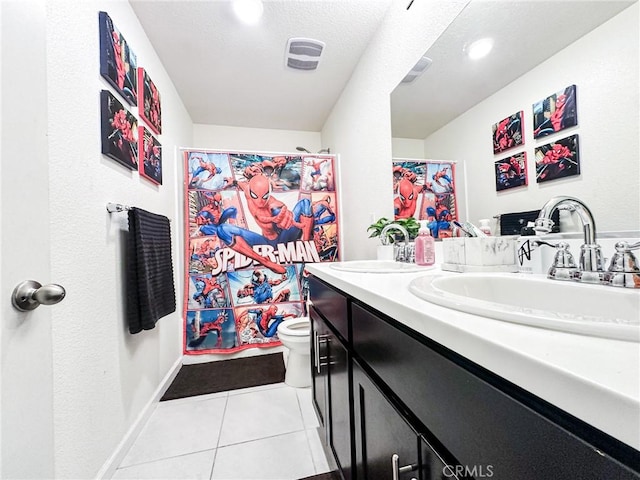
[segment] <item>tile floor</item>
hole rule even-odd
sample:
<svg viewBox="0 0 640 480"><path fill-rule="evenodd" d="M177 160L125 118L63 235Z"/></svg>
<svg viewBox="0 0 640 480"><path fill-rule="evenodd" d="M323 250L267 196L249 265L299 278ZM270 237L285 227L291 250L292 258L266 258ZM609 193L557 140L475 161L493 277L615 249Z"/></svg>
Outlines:
<svg viewBox="0 0 640 480"><path fill-rule="evenodd" d="M233 480L294 480L330 471L318 434L318 424L312 405L311 388L299 389L277 384L168 401L160 402L112 478L116 480L125 479L170 479L183 480L194 479Z"/></svg>

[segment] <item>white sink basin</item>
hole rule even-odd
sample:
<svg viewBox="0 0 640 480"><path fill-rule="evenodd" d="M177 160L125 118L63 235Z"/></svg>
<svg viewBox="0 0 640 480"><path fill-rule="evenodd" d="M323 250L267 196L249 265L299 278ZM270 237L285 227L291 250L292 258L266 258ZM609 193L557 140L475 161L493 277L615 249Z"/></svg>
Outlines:
<svg viewBox="0 0 640 480"><path fill-rule="evenodd" d="M608 338L640 342L640 290L557 281L530 275L466 273L451 275L430 275L417 278L410 282L409 289L414 295L435 304L461 311L495 319L550 329Z"/></svg>
<svg viewBox="0 0 640 480"><path fill-rule="evenodd" d="M391 261L377 260L355 260L351 261L330 263L331 268L342 271L366 273L396 273L425 271L435 267L430 267L420 266L415 264Z"/></svg>

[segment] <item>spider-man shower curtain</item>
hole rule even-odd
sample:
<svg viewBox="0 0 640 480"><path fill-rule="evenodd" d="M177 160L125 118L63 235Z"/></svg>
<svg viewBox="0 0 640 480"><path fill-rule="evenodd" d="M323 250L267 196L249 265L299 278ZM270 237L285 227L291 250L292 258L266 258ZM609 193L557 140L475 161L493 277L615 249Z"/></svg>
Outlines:
<svg viewBox="0 0 640 480"><path fill-rule="evenodd" d="M185 284L184 353L189 354L212 353L229 353L247 348L278 346L277 327L284 319L306 315L305 304L307 289L305 263L339 261L338 211L336 185L336 159L334 155L272 154L189 149L183 151L185 182Z"/></svg>

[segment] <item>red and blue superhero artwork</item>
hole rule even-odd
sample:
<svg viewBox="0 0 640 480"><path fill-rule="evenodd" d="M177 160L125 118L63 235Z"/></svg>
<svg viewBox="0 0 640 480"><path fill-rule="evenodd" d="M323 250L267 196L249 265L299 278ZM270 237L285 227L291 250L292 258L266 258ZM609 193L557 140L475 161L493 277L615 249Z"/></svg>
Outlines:
<svg viewBox="0 0 640 480"><path fill-rule="evenodd" d="M100 73L112 86L116 88L125 100L132 105L137 105L137 61L136 56L130 48L120 31L115 27L109 15L105 12L99 12L100 48Z"/></svg>
<svg viewBox="0 0 640 480"><path fill-rule="evenodd" d="M139 152L140 156L139 169L139 173L153 182L157 184L162 184L162 149L161 145L155 137L143 126L139 126Z"/></svg>
<svg viewBox="0 0 640 480"><path fill-rule="evenodd" d="M157 134L162 134L161 117L161 110L160 95L156 86L147 73L145 69L139 67L138 72L139 104L139 114L147 123L151 129Z"/></svg>
<svg viewBox="0 0 640 480"><path fill-rule="evenodd" d="M302 300L298 278L299 273L296 265L286 265L284 274L276 274L269 270L260 268L236 271L227 273L231 292L235 305L278 303Z"/></svg>
<svg viewBox="0 0 640 480"><path fill-rule="evenodd" d="M185 324L185 353L223 353L256 346L269 346L278 343L277 326L286 319L301 316L304 312L304 289L301 281L305 263L339 260L337 195L334 189L334 156L307 159L305 155L267 155L247 153L225 153L205 151L185 151L186 220L188 281L185 304L186 312L218 310L233 321L236 337L233 346L225 346L225 333L221 334L221 343L217 342L215 321L224 322L221 316L203 322L214 342L191 338L194 329Z"/></svg>
<svg viewBox="0 0 640 480"><path fill-rule="evenodd" d="M198 275L191 275L189 279L188 298L187 307L192 309L211 308L218 308L231 307L231 302L229 297L228 282L226 275L214 276L210 274L200 274Z"/></svg>
<svg viewBox="0 0 640 480"><path fill-rule="evenodd" d="M139 141L138 137L139 131L137 120L109 90L101 90L101 127L102 153L112 158L122 165L132 170L138 170L138 157Z"/></svg>
<svg viewBox="0 0 640 480"><path fill-rule="evenodd" d="M332 157L324 157L310 156L304 158L304 174L302 182L302 189L306 191L335 191L335 181L333 167L333 161Z"/></svg>
<svg viewBox="0 0 640 480"><path fill-rule="evenodd" d="M523 110L500 121L492 126L493 136L493 154L501 152L516 146L524 144L523 127L522 121L523 115Z"/></svg>
<svg viewBox="0 0 640 480"><path fill-rule="evenodd" d="M271 189L277 192L284 191L299 190L302 166L302 158L299 156L278 155L271 157L264 156L256 154L235 154L230 156L236 179L243 179L248 180L257 174L261 174L268 178L271 185Z"/></svg>
<svg viewBox="0 0 640 480"><path fill-rule="evenodd" d="M556 141L552 143L535 148L536 170L536 180L538 183L564 177L576 175L580 173L579 151L578 144L578 135L576 134Z"/></svg>
<svg viewBox="0 0 640 480"><path fill-rule="evenodd" d="M225 187L225 179L231 175L231 171L227 155L215 153L201 152L189 152L187 161L188 189L201 189L216 190Z"/></svg>
<svg viewBox="0 0 640 480"><path fill-rule="evenodd" d="M425 203L423 219L427 219L427 225L430 230L431 234L434 238L443 238L451 236L451 222L455 219L451 211L455 212L455 202L451 194L437 194L432 197L427 195L425 198Z"/></svg>
<svg viewBox="0 0 640 480"><path fill-rule="evenodd" d="M238 342L235 327L235 321L232 309L212 309L208 310L187 311L185 325L186 323L185 338L186 348L193 350L230 349L238 346Z"/></svg>
<svg viewBox="0 0 640 480"><path fill-rule="evenodd" d="M237 316L236 320L239 339L241 345L261 344L279 342L277 338L277 327L285 320L289 318L296 318L301 316L303 312L303 307L301 303L286 303L284 304L268 304L239 308L235 310Z"/></svg>
<svg viewBox="0 0 640 480"><path fill-rule="evenodd" d="M526 152L521 152L519 153L504 159L499 160L495 162L496 191L499 191L520 186L527 185L528 181L526 162Z"/></svg>
<svg viewBox="0 0 640 480"><path fill-rule="evenodd" d="M412 217L418 220L427 220L432 236L436 238L451 236L451 222L457 219L457 214L455 188L455 164L451 162L442 162L430 160L394 160L393 165L394 207L394 216L396 220Z"/></svg>
<svg viewBox="0 0 640 480"><path fill-rule="evenodd" d="M576 85L572 85L534 104L533 105L533 132L534 138L540 138L577 125L576 89Z"/></svg>

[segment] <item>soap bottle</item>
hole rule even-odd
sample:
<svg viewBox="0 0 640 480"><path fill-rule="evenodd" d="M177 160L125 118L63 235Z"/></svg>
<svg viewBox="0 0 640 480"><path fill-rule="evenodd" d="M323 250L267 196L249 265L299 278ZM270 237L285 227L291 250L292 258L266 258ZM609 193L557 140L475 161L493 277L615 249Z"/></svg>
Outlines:
<svg viewBox="0 0 640 480"><path fill-rule="evenodd" d="M491 228L489 224L490 220L488 219L480 219L479 222L480 224L479 229L488 236L491 236L492 234Z"/></svg>
<svg viewBox="0 0 640 480"><path fill-rule="evenodd" d="M431 235L426 220L421 220L420 223L421 226L417 237L415 240L415 264L422 266L432 266L435 262L435 240Z"/></svg>

